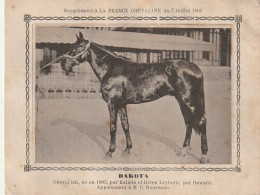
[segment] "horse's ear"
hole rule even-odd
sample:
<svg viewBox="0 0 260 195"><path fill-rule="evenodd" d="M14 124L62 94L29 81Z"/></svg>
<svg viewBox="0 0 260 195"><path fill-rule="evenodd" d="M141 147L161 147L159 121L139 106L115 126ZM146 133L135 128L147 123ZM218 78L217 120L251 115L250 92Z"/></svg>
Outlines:
<svg viewBox="0 0 260 195"><path fill-rule="evenodd" d="M79 40L80 39L78 35L76 33L77 40Z"/></svg>
<svg viewBox="0 0 260 195"><path fill-rule="evenodd" d="M80 31L79 33L79 38L83 40L84 40L83 35Z"/></svg>

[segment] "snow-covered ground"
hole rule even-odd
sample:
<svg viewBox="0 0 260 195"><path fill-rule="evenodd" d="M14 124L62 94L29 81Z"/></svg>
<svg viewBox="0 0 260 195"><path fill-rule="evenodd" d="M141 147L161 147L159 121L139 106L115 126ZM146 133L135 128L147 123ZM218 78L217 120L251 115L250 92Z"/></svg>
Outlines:
<svg viewBox="0 0 260 195"><path fill-rule="evenodd" d="M186 131L182 115L177 102L174 97L164 97L156 101L148 103L136 105L128 105L128 115L133 146L130 157L121 157L121 153L125 148L125 136L120 124L120 120L118 120L117 142L117 147L112 159L108 161L103 158L109 147L110 140L109 123L109 116L106 104L102 99L38 99L37 128L35 132L36 144L35 150L36 162L41 163L138 163L193 164L198 163L201 156L200 143L200 137L193 132L191 143L192 150L184 157L176 156L176 154L182 146ZM230 68L224 67L213 67L203 66L201 68L204 74L205 82L206 109L208 122L207 127L208 142L209 150L208 155L211 164L224 164L231 163L231 82L229 75Z"/></svg>

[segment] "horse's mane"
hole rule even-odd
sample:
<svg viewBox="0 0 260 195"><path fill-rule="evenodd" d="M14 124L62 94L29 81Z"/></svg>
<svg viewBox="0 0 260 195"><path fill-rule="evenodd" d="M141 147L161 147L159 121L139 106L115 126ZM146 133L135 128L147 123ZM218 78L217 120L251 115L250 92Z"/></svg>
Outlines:
<svg viewBox="0 0 260 195"><path fill-rule="evenodd" d="M99 48L101 50L105 53L107 54L105 55L112 56L114 58L121 60L130 61L128 62L133 62L133 60L127 57L119 55L111 51L106 48L105 47L105 46L100 45L96 43L92 42L92 44Z"/></svg>

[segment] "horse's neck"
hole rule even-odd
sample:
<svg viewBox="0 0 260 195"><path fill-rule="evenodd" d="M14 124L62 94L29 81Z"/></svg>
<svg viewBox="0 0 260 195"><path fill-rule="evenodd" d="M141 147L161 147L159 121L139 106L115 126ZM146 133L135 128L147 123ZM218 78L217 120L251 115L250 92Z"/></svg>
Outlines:
<svg viewBox="0 0 260 195"><path fill-rule="evenodd" d="M108 56L111 57L111 54L107 51L94 43L91 43L91 45L89 49L90 55L88 61L90 64L95 74L98 78L101 81L107 73L109 68L109 66L108 61L105 60Z"/></svg>

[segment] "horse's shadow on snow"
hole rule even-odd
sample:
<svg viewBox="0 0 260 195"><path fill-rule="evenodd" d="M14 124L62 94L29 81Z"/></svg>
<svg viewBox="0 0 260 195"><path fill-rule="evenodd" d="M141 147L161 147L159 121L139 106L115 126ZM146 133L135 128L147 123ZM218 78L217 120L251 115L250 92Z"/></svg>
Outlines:
<svg viewBox="0 0 260 195"><path fill-rule="evenodd" d="M77 129L79 132L87 136L94 142L99 146L104 153L107 152L108 146L109 148L110 138L109 127L107 126L98 125L90 123L87 123L67 118L59 118L50 123L53 127L54 126L64 123L66 123ZM130 132L133 144L134 145L135 144L134 137L136 135L146 138L154 140L164 144L172 149L176 154L177 155L180 151L182 149L171 140L166 137L162 136L161 134L150 131L142 127L137 126L135 125L131 125ZM104 144L101 142L99 138L100 138L108 142L107 148L105 148ZM191 153L187 153L187 155L191 156L196 159L199 160L199 158L195 156L195 155Z"/></svg>

